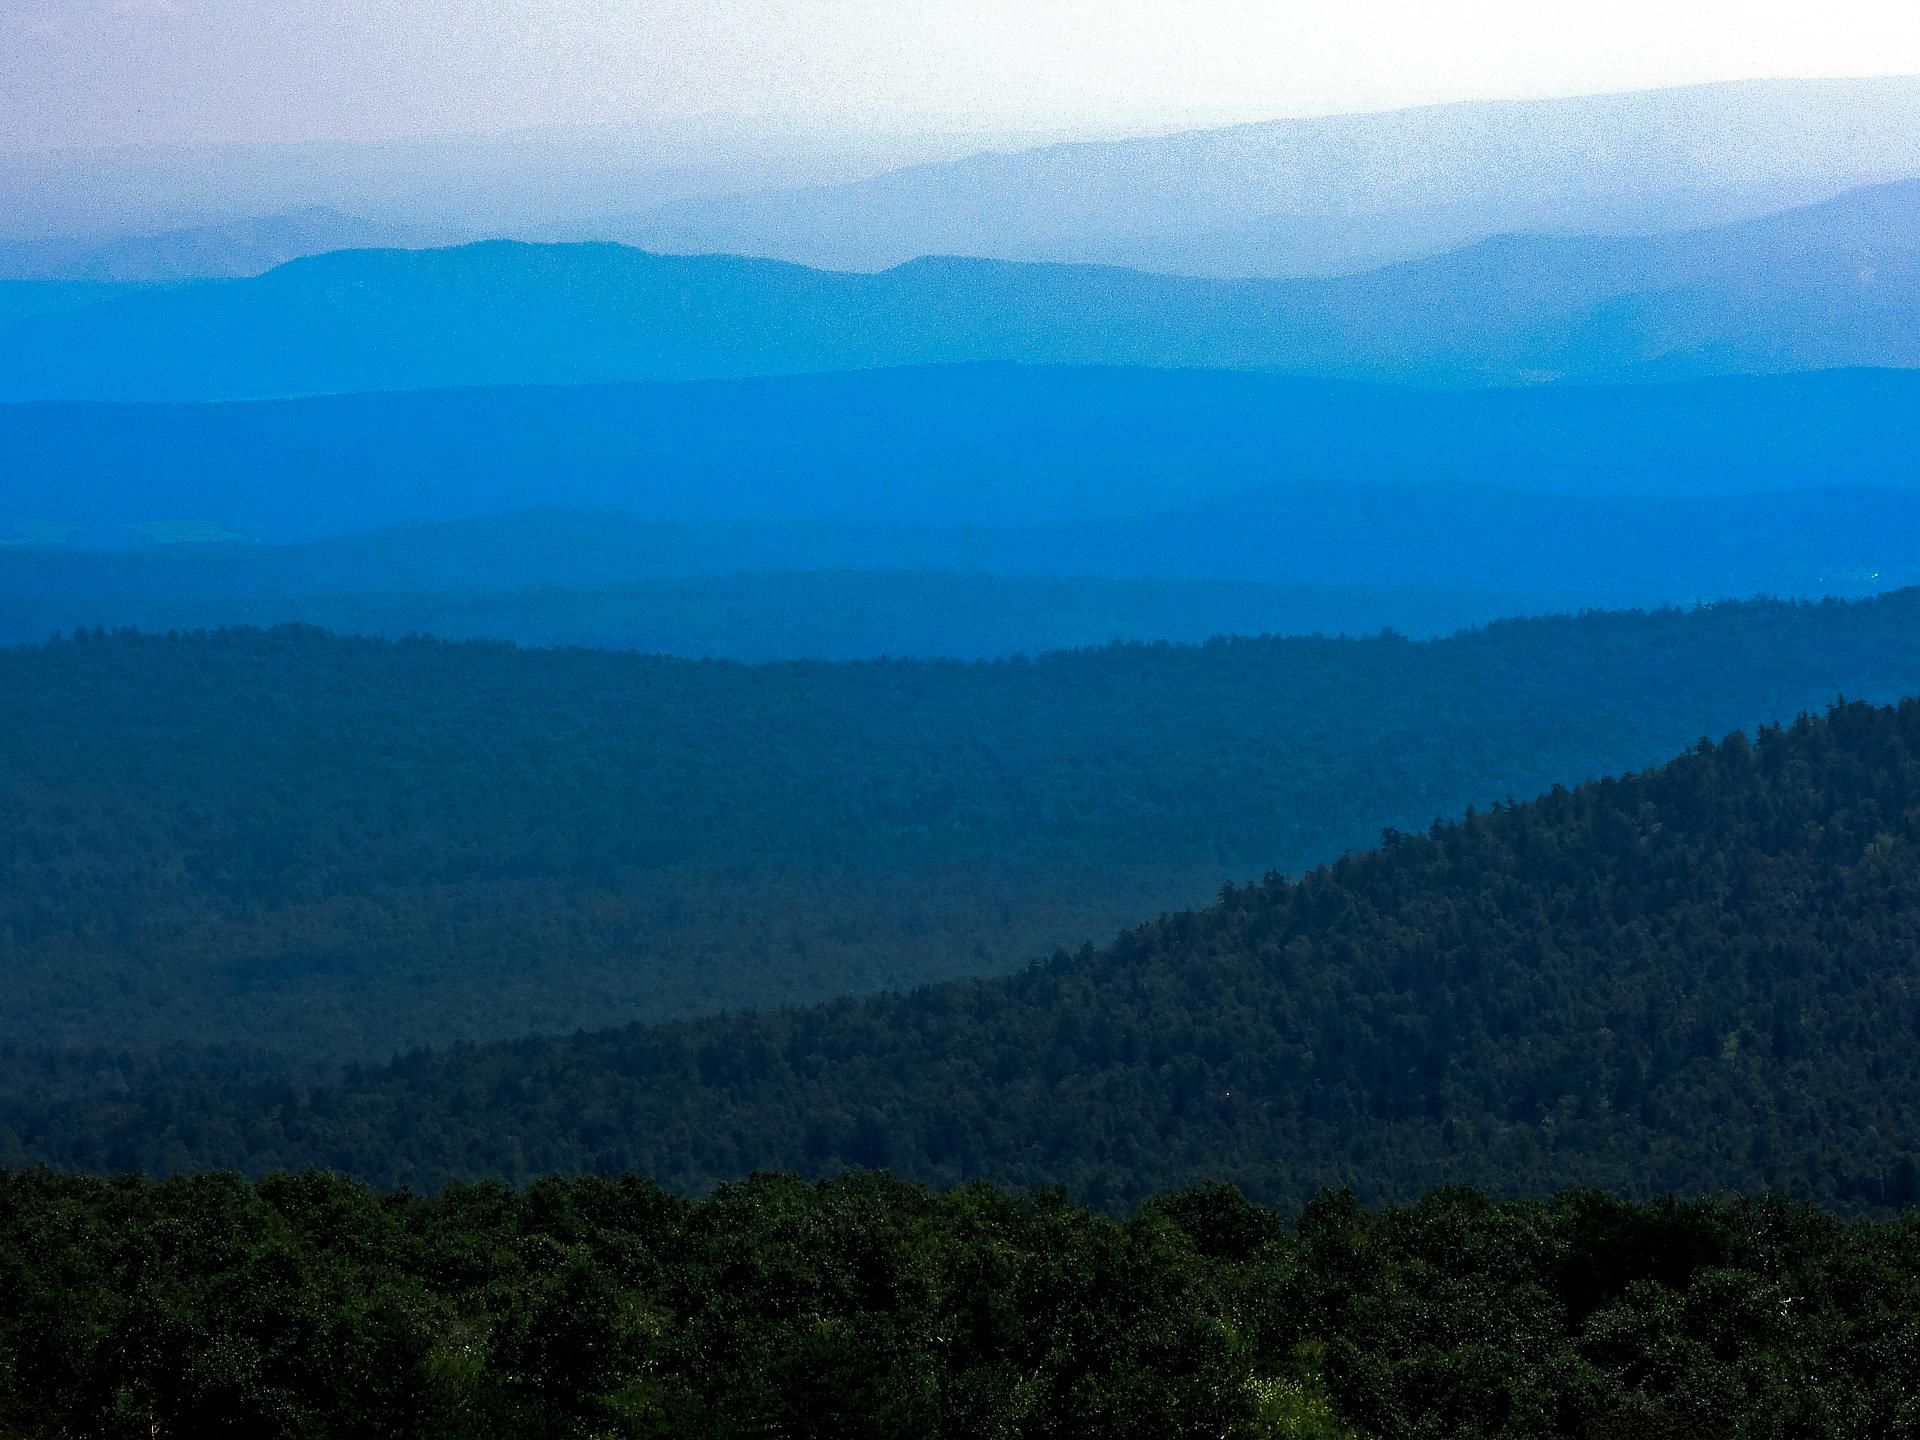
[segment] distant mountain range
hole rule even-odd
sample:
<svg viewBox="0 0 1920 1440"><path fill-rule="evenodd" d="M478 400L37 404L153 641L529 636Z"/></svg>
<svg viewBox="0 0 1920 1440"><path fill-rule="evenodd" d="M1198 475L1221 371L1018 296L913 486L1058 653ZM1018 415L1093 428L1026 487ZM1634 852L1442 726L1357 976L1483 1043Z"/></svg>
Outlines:
<svg viewBox="0 0 1920 1440"><path fill-rule="evenodd" d="M642 123L545 126L497 133L381 139L154 145L81 150L0 151L0 243L92 236L108 241L227 224L318 209L411 229L489 236L566 217L646 211L684 199L838 182L921 162L965 155L983 147L1020 148L1059 138L1059 130L988 127L970 134L951 129L882 134L830 123L816 133L697 118L673 127Z"/></svg>
<svg viewBox="0 0 1920 1440"><path fill-rule="evenodd" d="M1223 278L1344 274L1439 253L1503 233L1653 234L1755 217L1865 184L1920 176L1920 78L1755 81L1565 99L1455 103L1385 112L1286 119L1168 135L1033 145L1040 135L760 137L608 127L363 145L325 143L1 156L0 277L204 278L253 273L280 259L425 235L624 242L655 250L766 256L834 269L879 270L928 254L1120 266Z"/></svg>
<svg viewBox="0 0 1920 1440"><path fill-rule="evenodd" d="M430 251L348 251L293 262L256 278L160 290L0 325L0 399L199 400L446 386L725 377L966 361L1247 368L1464 386L1574 379L1616 380L1920 363L1920 180L1851 192L1819 205L1684 235L1609 241L1517 236L1360 276L1324 280L1222 282L1113 269L929 258L876 275L841 274L737 257L666 257L617 246L491 243Z"/></svg>
<svg viewBox="0 0 1920 1440"><path fill-rule="evenodd" d="M551 237L627 240L654 249L763 255L834 268L881 269L926 254L1123 265L1161 272L1223 276L1289 276L1351 272L1439 252L1505 232L1634 234L1675 230L1743 218L1822 198L1859 183L1920 176L1920 78L1761 81L1557 100L1449 104L1388 112L1285 120L1161 137L1065 145L914 167L835 186L689 200L623 219L552 228Z"/></svg>

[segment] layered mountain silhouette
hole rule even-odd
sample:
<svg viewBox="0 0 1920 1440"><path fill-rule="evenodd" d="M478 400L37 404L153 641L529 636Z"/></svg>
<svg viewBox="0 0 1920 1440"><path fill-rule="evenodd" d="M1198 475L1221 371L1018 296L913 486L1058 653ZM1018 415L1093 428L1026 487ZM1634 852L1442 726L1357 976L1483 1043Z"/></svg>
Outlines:
<svg viewBox="0 0 1920 1440"><path fill-rule="evenodd" d="M1231 277L1345 273L1418 257L1505 232L1644 234L1714 224L1825 198L1853 185L1920 175L1920 80L1894 78L1757 81L1570 99L1457 103L1386 112L1279 120L1171 135L1006 149L959 159L967 143L953 135L761 139L613 126L370 144L327 142L0 156L0 187L15 201L0 254L45 266L103 265L197 277L231 274L263 250L247 234L287 229L287 218L329 210L428 233L623 241L654 249L763 255L833 268L880 269L927 253L1102 264ZM146 237L191 226L199 238L156 248ZM322 247L306 241L280 257L359 242L336 238Z"/></svg>
<svg viewBox="0 0 1920 1440"><path fill-rule="evenodd" d="M1381 113L1286 120L1152 138L1065 145L911 168L844 185L692 201L570 232L576 238L618 238L658 249L764 255L835 268L880 269L926 253L1122 265L1163 272L1228 276L1286 276L1357 271L1442 251L1504 232L1639 234L1739 219L1830 195L1854 183L1920 176L1920 79L1750 82L1560 100L1450 104Z"/></svg>
<svg viewBox="0 0 1920 1440"><path fill-rule="evenodd" d="M1890 709L1843 705L1824 717L1696 746L1666 767L1501 807L1290 878L1227 890L1212 910L1160 918L1100 953L1062 954L1015 976L778 1013L419 1053L330 1086L302 1088L233 1060L169 1066L99 1056L90 1089L52 1085L16 1052L1 1131L16 1156L106 1168L325 1164L392 1183L584 1170L637 1171L689 1189L765 1167L818 1175L869 1165L941 1184L981 1176L1019 1184L1064 1183L1092 1202L1123 1207L1158 1186L1228 1178L1265 1197L1296 1199L1326 1184L1393 1196L1454 1180L1519 1192L1586 1183L1642 1194L1715 1185L1786 1190L1850 1208L1910 1202L1920 1075L1912 1040L1920 885L1920 702Z"/></svg>
<svg viewBox="0 0 1920 1440"><path fill-rule="evenodd" d="M1308 281L1215 281L1103 268L930 258L867 276L738 258L661 256L613 245L532 246L502 241L431 252L350 251L296 261L256 278L143 294L65 314L34 316L0 327L0 398L209 399L452 386L740 376L963 361L1229 367L1464 385L1789 371L1855 365L1910 366L1920 355L1920 181L1850 192L1820 205L1685 235L1604 242L1516 237L1360 276Z"/></svg>

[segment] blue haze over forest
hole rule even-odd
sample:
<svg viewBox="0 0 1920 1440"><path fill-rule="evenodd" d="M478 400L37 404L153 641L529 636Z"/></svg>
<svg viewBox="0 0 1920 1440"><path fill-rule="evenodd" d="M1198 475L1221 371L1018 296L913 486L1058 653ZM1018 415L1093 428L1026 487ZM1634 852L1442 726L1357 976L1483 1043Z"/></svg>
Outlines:
<svg viewBox="0 0 1920 1440"><path fill-rule="evenodd" d="M1920 1204L1914 955L1920 873L1920 79L1730 83L1562 100L1489 101L995 150L924 136L688 157L625 128L402 142L307 141L0 156L0 522L0 1167L264 1173L322 1165L390 1185L631 1169L692 1193L772 1165L818 1180L881 1166L923 1183L1060 1184L1114 1212L1172 1186L1220 1179L1289 1206L1324 1184L1398 1201L1429 1186L1777 1189L1855 1212ZM1346 1423L1362 1408L1305 1333L1256 1364ZM597 1434L622 1404L677 1433L632 1387L562 1434ZM1381 1425L1206 1434L1496 1433ZM0 1432L16 1405L0 1308ZM1646 1434L1631 1406L1576 1434ZM1173 1244L1146 1210L1127 1234Z"/></svg>
<svg viewBox="0 0 1920 1440"><path fill-rule="evenodd" d="M1751 595L1869 594L1914 579L1914 366L1920 351L1920 143L1912 81L1747 83L1585 100L1454 106L1022 152L732 200L680 198L653 220L582 221L575 242L434 244L474 232L418 208L363 222L323 206L159 235L22 240L1 252L0 338L0 532L18 542L0 557L1 633L24 639L73 623L201 624L277 618L725 654L995 653L1115 637L1180 638L1247 628L1439 631L1505 614ZM1115 240L1124 206L1149 199L1165 245L1196 255L1230 232L1264 236L1266 259L1130 269L1065 261L1154 259ZM866 274L735 255L665 255L607 242L622 235L683 248L697 221L717 246L886 269ZM1338 231L1386 250L1289 251L1310 208L1322 240ZM799 612L887 615L887 623L788 625ZM313 202L351 163L309 155ZM806 227L878 246L854 256L798 238ZM900 258L923 246L1003 258Z"/></svg>
<svg viewBox="0 0 1920 1440"><path fill-rule="evenodd" d="M946 32L920 7L750 5L706 4L502 0L498 6L38 0L0 18L0 75L40 101L14 133L171 124L151 145L0 153L0 1419L5 1436L503 1437L955 1436L1910 1440L1920 1409L1920 77L1756 80L1558 99L1487 100L1147 133L1015 121L1010 97L951 127L786 126L778 97L898 81L934 116L942 68L897 36L944 34L1012 93L1120 53L1173 8L974 0ZM1455 35L1455 7L1406 6L1365 45L1452 85L1524 50L1541 18L1491 0ZM630 98L696 82L754 113L478 135L403 134L430 107L592 110L595 76ZM1299 7L1211 0L1209 88L1296 83L1325 59ZM1732 43L1694 8L1621 2L1648 22L1633 75ZM1883 35L1825 10L1738 28L1773 45ZM1547 40L1634 28L1567 6ZM1138 51L1142 84L1178 78L1193 54ZM996 23L1057 48L988 55Z"/></svg>

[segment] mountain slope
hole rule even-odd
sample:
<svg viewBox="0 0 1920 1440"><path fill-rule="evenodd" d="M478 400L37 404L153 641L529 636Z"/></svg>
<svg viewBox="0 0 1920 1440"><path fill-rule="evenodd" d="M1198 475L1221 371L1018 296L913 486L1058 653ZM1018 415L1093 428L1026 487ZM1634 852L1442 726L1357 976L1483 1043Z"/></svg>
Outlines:
<svg viewBox="0 0 1920 1440"><path fill-rule="evenodd" d="M1326 1183L1389 1195L1462 1179L1522 1192L1582 1182L1638 1193L1720 1186L1780 1188L1855 1207L1914 1201L1920 1062L1911 1041L1920 1008L1920 701L1890 711L1860 705L1693 750L1664 768L1500 808L1305 875L1227 891L1213 910L1162 918L1099 954L1061 955L1014 977L778 1014L422 1054L304 1093L217 1065L173 1079L160 1068L123 1067L112 1102L46 1096L45 1079L18 1061L4 1091L18 1154L92 1166L329 1163L369 1176L433 1183L458 1175L625 1168L687 1186L774 1166L815 1173L875 1164L940 1183L981 1175L1021 1184L1064 1182L1099 1204L1126 1204L1156 1186L1211 1176L1291 1199Z"/></svg>
<svg viewBox="0 0 1920 1440"><path fill-rule="evenodd" d="M1459 385L1773 371L1856 365L1920 365L1920 181L1847 193L1820 206L1684 236L1594 243L1520 238L1363 275L1309 281L1204 281L1120 269L951 259L921 259L872 276L721 256L671 257L602 244L538 246L499 242L425 252L351 251L296 261L256 278L142 295L68 314L27 317L0 328L0 399L216 399L443 386L742 376L971 361L1248 368Z"/></svg>
<svg viewBox="0 0 1920 1440"><path fill-rule="evenodd" d="M0 405L0 521L74 525L87 545L125 543L131 525L198 520L273 541L304 540L382 526L546 508L604 511L686 523L795 522L835 526L848 537L836 566L857 568L860 527L1015 527L1139 517L1268 490L1347 492L1363 486L1583 496L1729 497L1778 490L1915 489L1920 437L1920 374L1891 371L1726 379L1681 384L1439 392L1222 372L980 366L677 384L343 396L232 405ZM994 568L1058 570L1072 537L1056 536L1057 563L1040 543ZM882 568L968 568L965 555L920 560L896 551ZM734 568L805 568L820 562L751 551Z"/></svg>
<svg viewBox="0 0 1920 1440"><path fill-rule="evenodd" d="M0 654L0 943L11 987L0 1044L60 1046L272 1045L303 1069L440 1042L787 1003L993 972L1211 894L1223 878L1299 868L1477 803L1656 761L1701 734L1789 716L1841 693L1882 700L1920 689L1920 590L1849 605L1756 605L1506 623L1441 641L1266 639L1183 647L1121 646L998 664L723 665L594 652L335 639L300 630L169 637L92 637Z"/></svg>
<svg viewBox="0 0 1920 1440"><path fill-rule="evenodd" d="M1515 231L1645 233L1716 223L1825 197L1858 182L1920 176L1920 78L1882 80L1767 81L1560 100L1453 104L1382 113L1287 120L1155 138L1066 145L910 168L851 184L689 201L602 227L592 238L624 239L651 248L764 255L835 268L880 269L924 254L964 254L1005 259L1118 264L1165 272L1230 276L1278 276L1359 271Z"/></svg>

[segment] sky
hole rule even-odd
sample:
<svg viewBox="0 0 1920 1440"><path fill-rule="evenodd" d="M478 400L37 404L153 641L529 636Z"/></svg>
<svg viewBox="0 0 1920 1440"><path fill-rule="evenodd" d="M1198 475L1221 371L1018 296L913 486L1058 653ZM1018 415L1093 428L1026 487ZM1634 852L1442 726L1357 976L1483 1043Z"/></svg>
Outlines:
<svg viewBox="0 0 1920 1440"><path fill-rule="evenodd" d="M755 133L956 129L1108 134L1459 99L1559 95L1760 76L1920 73L1920 5L1907 0L1227 0L0 0L0 149L405 138L598 123L690 126Z"/></svg>

